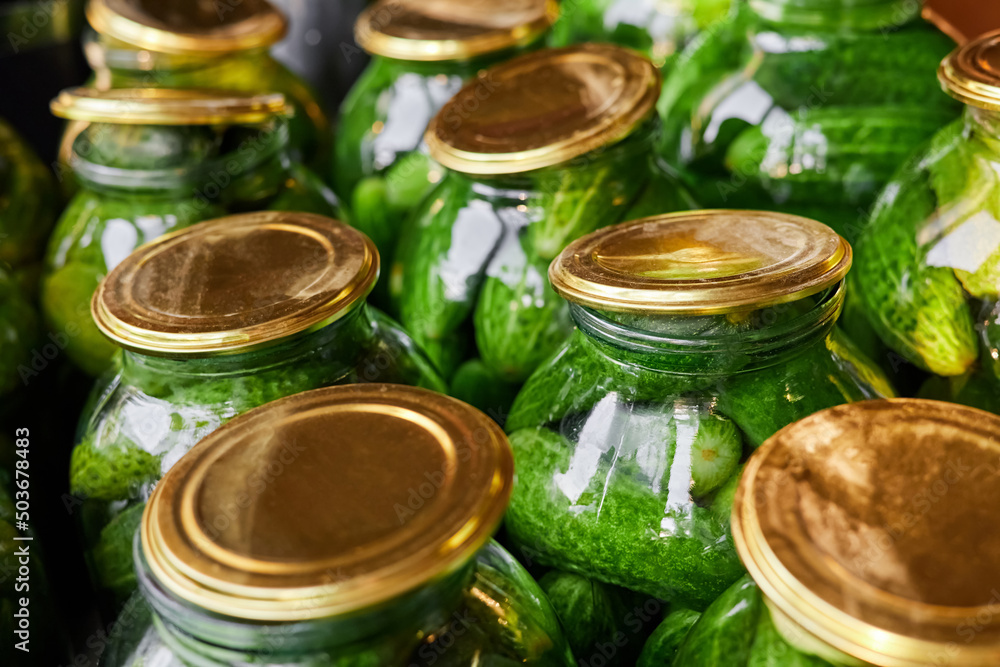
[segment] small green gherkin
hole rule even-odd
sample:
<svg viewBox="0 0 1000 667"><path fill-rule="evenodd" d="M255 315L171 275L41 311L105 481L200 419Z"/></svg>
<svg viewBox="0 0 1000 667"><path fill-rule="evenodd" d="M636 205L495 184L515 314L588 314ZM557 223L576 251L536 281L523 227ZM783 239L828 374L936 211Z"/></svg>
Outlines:
<svg viewBox="0 0 1000 667"><path fill-rule="evenodd" d="M115 517L102 529L97 543L90 552L92 566L101 587L108 590L121 604L136 589L136 579L133 564L133 539L141 523L145 503L140 502L132 505Z"/></svg>
<svg viewBox="0 0 1000 667"><path fill-rule="evenodd" d="M855 270L858 296L870 322L885 343L914 364L939 376L957 376L968 372L980 355L970 297L989 298L1000 288L1000 253L991 252L972 271L966 270L967 260L986 239L982 236L992 225L983 215L995 220L1000 182L975 142L966 139L964 121L955 122L937 134L925 155L902 171L883 193L868 226L857 244Z"/></svg>
<svg viewBox="0 0 1000 667"><path fill-rule="evenodd" d="M674 656L691 629L701 617L701 613L693 610L680 608L671 612L661 623L646 642L638 661L636 667L670 667L673 663Z"/></svg>
<svg viewBox="0 0 1000 667"><path fill-rule="evenodd" d="M805 653L791 644L779 633L763 600L760 590L749 576L745 576L723 593L701 615L685 610L679 610L669 615L655 632L644 648L638 667L715 667L719 665L730 667L832 667L831 663L817 656Z"/></svg>
<svg viewBox="0 0 1000 667"><path fill-rule="evenodd" d="M105 441L99 446L95 446L96 433L90 433L73 449L70 465L70 492L79 497L101 500L125 500L136 496L142 486L156 481L161 475L160 457L149 453L127 438L121 437L112 442Z"/></svg>

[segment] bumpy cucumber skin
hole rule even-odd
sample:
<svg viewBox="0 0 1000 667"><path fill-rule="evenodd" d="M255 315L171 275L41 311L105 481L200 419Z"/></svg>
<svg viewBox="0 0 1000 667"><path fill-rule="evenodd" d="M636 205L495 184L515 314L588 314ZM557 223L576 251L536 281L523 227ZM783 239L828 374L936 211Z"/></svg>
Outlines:
<svg viewBox="0 0 1000 667"><path fill-rule="evenodd" d="M403 233L393 267L390 288L392 301L401 320L449 378L467 358L479 357L495 375L510 383L522 383L573 331L567 305L555 294L547 280L547 265L571 241L602 226L613 224L629 214L634 202L641 201L646 212L660 206L687 206L692 202L684 189L651 161L647 139L636 136L609 150L621 150L621 158L609 154L585 156L579 162L533 172L508 187L500 183L489 193L461 174L449 173L416 211ZM655 182L656 190L642 190Z"/></svg>
<svg viewBox="0 0 1000 667"><path fill-rule="evenodd" d="M737 423L753 447L758 447L769 437L785 426L823 409L851 402L892 395L888 383L869 361L864 360L861 367L870 375L880 379L874 386L864 379L855 366L840 356L831 353L831 339L824 339L810 344L808 348L783 363L758 370L736 374L726 379L719 395L719 409ZM835 331L833 337L843 335Z"/></svg>
<svg viewBox="0 0 1000 667"><path fill-rule="evenodd" d="M597 339L578 329L556 354L533 374L518 396L505 425L515 454L516 483L505 522L509 537L540 563L701 610L743 573L730 539L729 518L742 460L767 437L797 419L830 406L892 393L872 363L838 342L839 334L827 328L761 367L743 368L753 361L747 354L695 354L685 351L639 353ZM738 338L755 324L753 317L734 322L719 320L657 324L665 331L684 329ZM699 431L718 447L714 460L696 461ZM631 318L628 327L639 328L641 318ZM794 307L786 314L790 319L802 314Z"/></svg>
<svg viewBox="0 0 1000 667"><path fill-rule="evenodd" d="M617 462L614 468L601 467L576 503L562 495L554 479L567 474L572 446L564 437L546 428L516 430L509 435L515 456L518 478L507 516L507 531L514 541L538 552L537 561L640 592L696 607L704 607L743 572L723 524L706 508L686 497L665 517L664 508L672 499L665 491L656 493L636 479L633 460ZM671 446L664 462L664 489L675 455Z"/></svg>
<svg viewBox="0 0 1000 667"><path fill-rule="evenodd" d="M744 4L734 14L706 31L706 36L682 54L665 81L658 108L665 124L660 154L679 171L697 199L708 207L776 210L820 219L852 241L863 226L861 220L880 190L913 149L958 114L960 106L941 92L932 74L953 46L949 39L921 20L888 30L802 29L763 22ZM800 48L786 48L794 41Z"/></svg>
<svg viewBox="0 0 1000 667"><path fill-rule="evenodd" d="M710 605L687 632L671 658L669 654L664 656L665 661L648 664L664 664L674 667L716 667L723 664L729 667L833 667L830 663L819 657L801 652L788 643L778 632L773 623L756 584L747 575L735 583ZM674 622L687 621L690 617L683 617ZM669 616L663 625L672 623Z"/></svg>
<svg viewBox="0 0 1000 667"><path fill-rule="evenodd" d="M855 296L860 299L868 319L882 340L891 348L916 365L937 375L950 376L964 374L978 357L978 345L967 295L952 267L928 265L928 254L939 240L921 233L942 206L948 206L964 193L966 184L980 182L983 177L976 158L962 141L963 125L961 120L944 129L931 143L927 155L904 168L879 199L869 225L856 245L855 282L859 288Z"/></svg>

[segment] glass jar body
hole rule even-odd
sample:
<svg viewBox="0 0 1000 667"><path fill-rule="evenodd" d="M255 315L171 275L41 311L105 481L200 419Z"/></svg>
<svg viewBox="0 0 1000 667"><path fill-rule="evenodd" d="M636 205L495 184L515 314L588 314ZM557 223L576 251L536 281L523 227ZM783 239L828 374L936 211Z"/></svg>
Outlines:
<svg viewBox="0 0 1000 667"><path fill-rule="evenodd" d="M241 650L221 648L185 634L183 630L171 626L168 618L156 616L138 594L130 600L116 627L121 629L113 639L104 663L109 667L131 667L142 663L178 667L189 665L228 665L244 662L263 665L326 667L400 667L440 665L446 667L465 667L470 664L522 664L537 667L569 667L574 664L553 612L542 591L511 555L493 541L476 554L458 596L445 594L412 609L400 622L373 622L384 627L375 634L356 635L339 629L334 618L327 632L310 646L296 641L291 627L274 626L254 639L252 628L247 633L254 645ZM391 617L395 613L391 606L376 613Z"/></svg>
<svg viewBox="0 0 1000 667"><path fill-rule="evenodd" d="M453 61L424 63L400 61L375 55L350 91L341 107L333 176L334 187L350 210L352 223L368 235L388 261L402 226L402 222L441 178L443 170L427 153L423 138L426 127L437 112L486 62Z"/></svg>
<svg viewBox="0 0 1000 667"><path fill-rule="evenodd" d="M659 169L649 150L649 134L641 133L605 150L590 153L574 161L512 177L476 180L452 171L417 210L403 234L390 280L391 297L403 323L449 378L464 360L478 357L499 381L520 383L568 337L573 327L566 305L549 286L547 266L568 243L599 228L632 217L633 206L647 213L661 213L695 207L685 190Z"/></svg>
<svg viewBox="0 0 1000 667"><path fill-rule="evenodd" d="M691 320L685 339L638 333L642 315L626 326L573 306L580 327L554 357L536 371L519 393L505 425L514 451L517 478L505 525L514 543L532 551L541 563L701 610L743 573L728 531L731 505L742 464L749 452L782 427L826 407L891 393L879 371L832 328L839 302L833 294L815 308L826 310L823 324L812 323L809 335L794 335L762 356L738 335L740 324L721 315ZM674 321L669 327L673 337L682 331ZM778 317L799 317L791 307ZM713 344L698 347L692 340Z"/></svg>
<svg viewBox="0 0 1000 667"><path fill-rule="evenodd" d="M797 667L862 667L870 664L852 658L801 633L787 638L780 632L757 585L746 575L730 587L701 614L685 609L669 614L644 647L638 665L644 667L666 663L679 667L700 667L724 663L733 667L746 667L750 665L769 664ZM792 628L786 627L785 632L791 632Z"/></svg>
<svg viewBox="0 0 1000 667"><path fill-rule="evenodd" d="M197 442L236 415L278 398L320 387L357 382L386 382L421 386L440 391L445 387L433 368L398 325L376 310L361 306L341 320L314 333L255 352L201 359L164 359L127 352L96 384L81 420L70 466L70 492L81 502L76 512L81 524L86 552L97 588L118 604L136 588L132 564L131 538L140 519L143 505L156 481Z"/></svg>
<svg viewBox="0 0 1000 667"><path fill-rule="evenodd" d="M650 58L658 67L666 68L671 65L676 55L706 27L725 16L732 3L727 0L577 0L570 9L564 10L554 25L549 42L552 46L557 47L586 42L614 43L636 50Z"/></svg>
<svg viewBox="0 0 1000 667"><path fill-rule="evenodd" d="M898 1L868 3L887 12L873 24L862 6L835 0L795 9L792 2L765 0L743 5L682 57L665 82L658 108L665 123L661 151L667 162L678 168L700 202L709 207L776 210L822 221L853 242L878 192L913 149L958 114L958 104L941 91L933 74L954 43L922 20L900 10ZM749 7L771 8L774 21L766 20Z"/></svg>
<svg viewBox="0 0 1000 667"><path fill-rule="evenodd" d="M866 288L856 294L866 317L886 346L932 375L921 392L929 397L956 401L1000 413L1000 363L1000 328L996 323L1000 310L1000 209L995 202L1000 189L1000 118L995 113L969 109L963 118L947 126L934 137L927 148L901 169L884 191L856 247L855 280Z"/></svg>
<svg viewBox="0 0 1000 667"><path fill-rule="evenodd" d="M292 154L298 160L324 173L330 158L331 120L310 85L275 59L264 49L237 52L221 56L174 55L137 49L126 44L98 35L85 39L85 51L94 73L92 85L100 89L125 88L205 88L250 93L282 93L295 110L289 124L290 128ZM68 155L76 130L71 129L64 135L62 155ZM70 123L70 129L80 125Z"/></svg>
<svg viewBox="0 0 1000 667"><path fill-rule="evenodd" d="M90 300L100 280L134 249L165 234L224 214L258 210L306 211L336 218L338 211L335 196L316 176L284 154L288 133L282 122L258 127L230 128L220 138L212 127L190 127L92 125L85 132L94 132L94 141L85 133L78 137L74 162L81 187L72 197L49 240L42 280L41 299L43 311L50 326L67 337L66 352L73 363L94 377L108 368L115 348L98 330L90 315Z"/></svg>
<svg viewBox="0 0 1000 667"><path fill-rule="evenodd" d="M56 188L51 173L29 146L6 121L0 120L0 264L6 264L16 269L40 258L46 238L56 218L59 204Z"/></svg>

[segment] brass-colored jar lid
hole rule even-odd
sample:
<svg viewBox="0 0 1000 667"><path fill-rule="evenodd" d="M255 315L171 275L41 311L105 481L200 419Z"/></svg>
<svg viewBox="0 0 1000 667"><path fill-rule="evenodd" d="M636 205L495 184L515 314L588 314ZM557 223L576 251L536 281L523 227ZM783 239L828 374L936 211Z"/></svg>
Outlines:
<svg viewBox="0 0 1000 667"><path fill-rule="evenodd" d="M989 110L1000 110L1000 30L982 34L956 49L943 60L938 70L938 77L944 89L947 93L965 104Z"/></svg>
<svg viewBox="0 0 1000 667"><path fill-rule="evenodd" d="M892 399L855 403L825 410L788 426L767 440L748 462L736 495L732 517L734 539L738 552L777 618L790 620L797 634L859 660L886 667L945 665L980 667L1000 665L1000 455L1000 417L967 406L917 399Z"/></svg>
<svg viewBox="0 0 1000 667"><path fill-rule="evenodd" d="M369 53L404 61L441 61L469 59L529 44L540 38L554 23L559 11L556 0L508 0L500 3L495 0L380 0L362 12L355 23L355 38L360 47Z"/></svg>
<svg viewBox="0 0 1000 667"><path fill-rule="evenodd" d="M169 470L153 492L142 519L141 544L149 569L160 584L180 598L205 609L232 617L277 622L336 616L376 606L427 585L461 568L489 539L500 522L512 489L513 456L503 431L483 413L455 399L428 390L394 385L364 384L314 390L278 400L239 416L201 441Z"/></svg>
<svg viewBox="0 0 1000 667"><path fill-rule="evenodd" d="M548 49L528 54L484 71L457 93L432 120L424 136L432 157L446 167L464 173L486 175L519 173L558 164L621 140L653 115L660 90L659 73L651 61L633 51L612 45L586 44L559 49Z"/></svg>
<svg viewBox="0 0 1000 667"><path fill-rule="evenodd" d="M378 277L379 259L376 248L368 237L346 224L319 215L297 212L258 212L215 219L163 236L135 250L103 279L93 297L91 308L94 320L103 333L122 347L154 356L203 355L239 352L327 325L342 316L369 293Z"/></svg>
<svg viewBox="0 0 1000 667"><path fill-rule="evenodd" d="M849 243L824 224L797 216L763 211L705 210L650 217L601 229L570 243L553 261L548 271L552 286L564 299L593 309L616 312L692 315L735 312L754 309L800 299L830 287L842 280L851 266L852 252Z"/></svg>
<svg viewBox="0 0 1000 667"><path fill-rule="evenodd" d="M63 91L49 103L52 113L58 117L87 122L144 125L201 125L224 124L258 124L278 116L290 116L294 110L280 93L251 94L195 89L175 89L131 88L104 90L89 88L74 88Z"/></svg>
<svg viewBox="0 0 1000 667"><path fill-rule="evenodd" d="M287 29L287 21L278 9L266 0L220 0L209 2L198 0L89 0L86 9L87 21L100 34L148 51L185 55L221 55L234 52L267 47L281 40Z"/></svg>

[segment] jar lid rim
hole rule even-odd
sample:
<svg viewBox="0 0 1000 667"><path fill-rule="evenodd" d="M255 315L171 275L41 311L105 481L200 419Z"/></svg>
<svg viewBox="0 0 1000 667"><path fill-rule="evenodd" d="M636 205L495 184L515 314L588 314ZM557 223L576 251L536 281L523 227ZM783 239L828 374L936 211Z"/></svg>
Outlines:
<svg viewBox="0 0 1000 667"><path fill-rule="evenodd" d="M205 17L180 0L89 0L86 9L87 20L97 32L127 44L154 52L215 56L235 52L269 47L282 39L287 32L287 20L281 12L267 0L239 1L212 3L214 13L201 23L177 24L177 20L189 20L194 16Z"/></svg>
<svg viewBox="0 0 1000 667"><path fill-rule="evenodd" d="M834 286L845 277L853 259L850 244L824 224L794 215L760 211L728 210L700 210L649 217L603 228L570 243L549 266L549 279L555 291L568 301L597 310L643 314L707 315L745 312L801 299Z"/></svg>
<svg viewBox="0 0 1000 667"><path fill-rule="evenodd" d="M295 335L323 328L345 315L371 291L379 273L379 255L373 243L366 235L343 223L324 216L299 212L265 211L208 220L158 238L132 252L103 278L92 298L91 313L99 329L116 344L133 351L156 356L206 356L249 351Z"/></svg>
<svg viewBox="0 0 1000 667"><path fill-rule="evenodd" d="M559 6L556 0L518 0L499 4L482 0L380 0L363 10L355 24L355 40L361 48L371 54L404 61L433 62L467 60L531 44L543 36L552 26L559 14Z"/></svg>
<svg viewBox="0 0 1000 667"><path fill-rule="evenodd" d="M472 175L496 175L520 173L565 163L621 141L654 116L661 83L658 70L649 59L629 49L607 44L584 44L557 49L545 49L515 58L479 73L441 108L427 127L425 138L431 157L449 169Z"/></svg>
<svg viewBox="0 0 1000 667"><path fill-rule="evenodd" d="M260 124L273 118L292 116L294 109L281 93L249 94L201 89L124 88L105 90L83 87L62 90L50 103L51 112L60 118L96 123L139 125L213 125Z"/></svg>
<svg viewBox="0 0 1000 667"><path fill-rule="evenodd" d="M938 78L944 91L964 104L988 110L1000 111L1000 29L983 34L967 42L953 51L943 59L938 69Z"/></svg>
<svg viewBox="0 0 1000 667"><path fill-rule="evenodd" d="M962 623L1000 602L1000 593L982 580L997 561L998 541L981 541L991 528L980 521L987 512L975 510L976 502L990 509L1000 487L1000 417L967 406L922 399L881 399L848 404L820 411L777 432L752 455L743 473L732 508L732 534L739 556L771 605L811 637L855 659L886 667L932 664L994 665L1000 657L1000 621L986 621L968 642L961 631ZM924 510L914 509L913 500L934 492L939 496ZM978 558L968 550L971 541L984 553ZM947 486L943 495L936 489L939 481Z"/></svg>
<svg viewBox="0 0 1000 667"><path fill-rule="evenodd" d="M499 524L513 486L513 455L505 435L493 420L465 403L429 390L398 385L356 384L313 390L280 399L240 415L199 442L170 469L156 487L144 511L140 532L142 555L156 581L180 599L213 612L241 619L283 622L331 617L371 608L417 590L461 569L488 541Z"/></svg>

